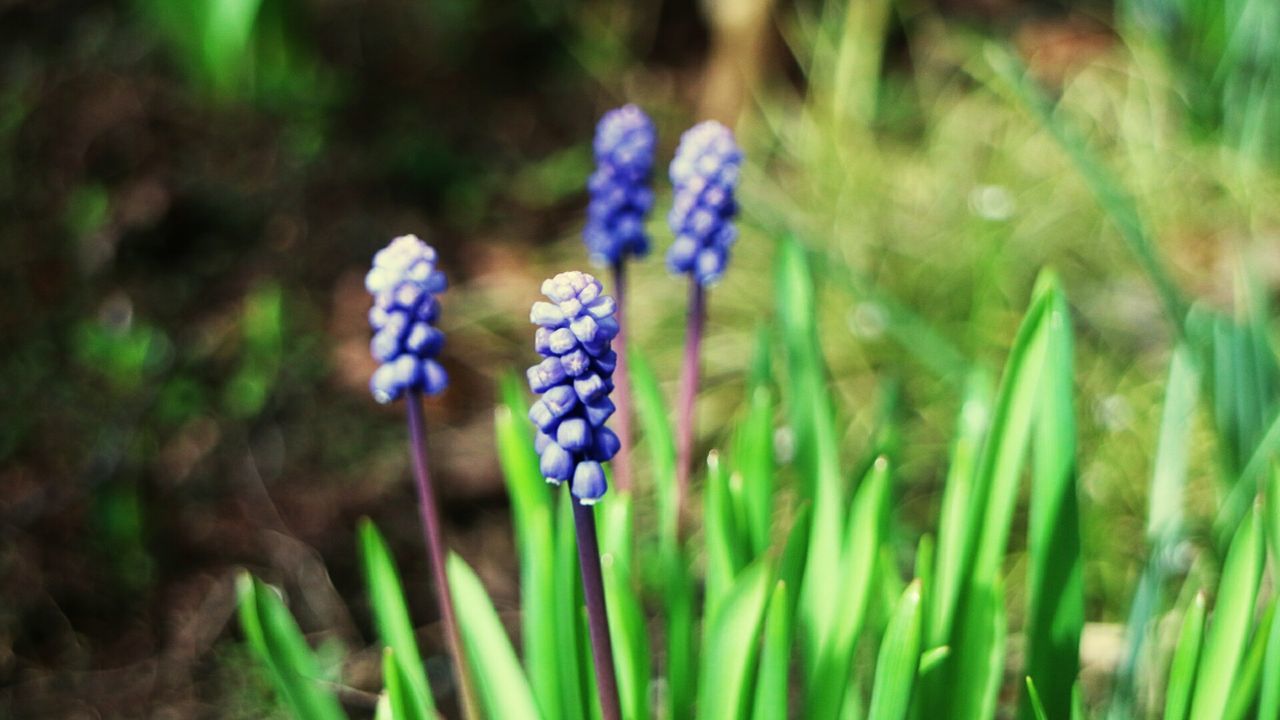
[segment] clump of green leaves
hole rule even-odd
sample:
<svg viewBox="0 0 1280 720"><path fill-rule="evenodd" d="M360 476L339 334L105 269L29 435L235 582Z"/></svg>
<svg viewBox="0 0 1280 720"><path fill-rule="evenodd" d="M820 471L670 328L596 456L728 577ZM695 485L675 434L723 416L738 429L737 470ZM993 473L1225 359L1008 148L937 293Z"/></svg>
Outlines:
<svg viewBox="0 0 1280 720"><path fill-rule="evenodd" d="M698 498L703 523L687 538L660 515L672 482L669 435L641 439L655 457L649 483L601 504L603 562L624 714L633 718L926 717L946 709L965 717L995 717L1004 699L1020 698L1023 717L1083 717L1078 650L1085 619L1076 456L1071 324L1066 296L1052 273L1040 277L995 391L976 379L963 399L937 528L908 545L894 513L894 444L879 430L861 458L848 462L838 441L836 408L827 400L807 253L785 239L779 243L777 329L784 373L769 372L772 345L762 342L749 402L726 451L710 454ZM589 719L594 696L567 498L547 488L538 471L519 386L507 380L495 419L499 453L513 504L523 594L520 624L524 659L518 657L479 579L459 557L448 564L464 636L488 716ZM1244 717L1255 708L1275 708L1280 652L1271 620L1276 602L1262 584L1265 550L1280 525L1272 506L1247 512L1231 540L1215 593L1194 595L1171 657L1145 669L1143 683L1166 684L1169 717ZM373 611L385 655L383 717L432 717L434 705L392 559L372 524L359 532ZM247 578L242 590L245 631L299 717L332 717L336 706L276 596ZM1020 627L1009 627L1007 553L1023 477L1029 477L1025 606ZM642 419L665 416L648 367L637 353L637 398ZM781 463L771 449L778 417L786 417L795 436L795 456ZM1026 639L1022 663L1013 667L1006 642L1015 630ZM1185 410L1184 371L1173 372L1170 402ZM1163 438L1162 454L1178 453L1177 443Z"/></svg>

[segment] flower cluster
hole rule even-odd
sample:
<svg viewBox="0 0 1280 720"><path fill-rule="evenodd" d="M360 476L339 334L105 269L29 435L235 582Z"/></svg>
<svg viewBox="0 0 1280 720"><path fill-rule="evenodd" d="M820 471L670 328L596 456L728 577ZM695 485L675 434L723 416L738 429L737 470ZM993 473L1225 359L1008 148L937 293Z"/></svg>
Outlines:
<svg viewBox="0 0 1280 720"><path fill-rule="evenodd" d="M629 255L642 256L649 251L649 239L644 230L644 222L655 200L651 186L656 134L654 124L644 112L634 105L628 105L605 113L598 125L594 141L597 168L587 181L590 198L587 222L584 231L584 241L593 260L610 266Z"/></svg>
<svg viewBox="0 0 1280 720"><path fill-rule="evenodd" d="M528 415L538 429L536 446L541 458L539 468L548 482L558 484L571 479L571 492L583 504L592 504L603 496L608 486L600 463L611 459L620 447L619 439L604 423L615 409L609 395L613 388L612 375L618 358L610 345L618 330L614 298L602 294L602 285L591 275L575 271L561 273L543 283L540 291L552 302L535 302L529 318L537 327L534 349L545 358L527 371L530 388L541 397L532 406Z"/></svg>
<svg viewBox="0 0 1280 720"><path fill-rule="evenodd" d="M729 249L736 238L736 230L731 222L738 209L733 194L739 178L742 155L730 130L716 121L705 121L684 132L670 168L670 178L674 187L673 203L668 220L675 239L667 254L667 263L672 272L690 274L701 284L706 285L718 279L724 271Z"/></svg>
<svg viewBox="0 0 1280 720"><path fill-rule="evenodd" d="M443 333L434 326L439 314L438 294L448 286L445 277L436 267L437 255L435 250L414 235L405 235L394 239L375 255L372 268L366 276L365 286L375 299L368 320L374 332L370 350L380 365L371 378L371 391L377 402L386 403L401 397L406 391L415 390L431 395L441 392L447 386L448 378L443 368L436 360L444 341Z"/></svg>

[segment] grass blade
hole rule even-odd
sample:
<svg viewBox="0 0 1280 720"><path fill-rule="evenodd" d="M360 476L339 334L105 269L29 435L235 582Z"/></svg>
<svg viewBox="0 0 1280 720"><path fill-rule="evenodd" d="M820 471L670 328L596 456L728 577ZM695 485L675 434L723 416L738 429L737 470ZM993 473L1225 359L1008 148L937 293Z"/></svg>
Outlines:
<svg viewBox="0 0 1280 720"><path fill-rule="evenodd" d="M1264 542L1256 508L1241 525L1231 545L1219 585L1213 617L1205 636L1203 655L1199 667L1190 718L1219 718L1224 716L1244 656L1264 561Z"/></svg>
<svg viewBox="0 0 1280 720"><path fill-rule="evenodd" d="M667 718L679 719L694 717L694 705L698 697L698 649L695 637L696 620L694 604L696 589L683 553L678 553L667 571L664 595L668 649L666 674L669 692L669 710Z"/></svg>
<svg viewBox="0 0 1280 720"><path fill-rule="evenodd" d="M1273 618L1267 642L1267 646L1263 665L1261 694L1259 704L1258 720L1280 720L1280 623L1275 622ZM1273 609L1276 602L1273 598Z"/></svg>
<svg viewBox="0 0 1280 720"><path fill-rule="evenodd" d="M764 637L752 716L753 720L770 720L787 717L789 664L792 639L792 613L788 601L787 582L780 579L775 585L770 598L765 623Z"/></svg>
<svg viewBox="0 0 1280 720"><path fill-rule="evenodd" d="M375 525L366 518L360 524L358 532L360 549L374 622L382 645L395 653L395 657L384 662L384 673L389 664L402 675L404 699L396 717L434 718L435 708L426 673L417 644L415 631L408 612L400 579L390 552ZM397 707L393 697L393 710Z"/></svg>
<svg viewBox="0 0 1280 720"><path fill-rule="evenodd" d="M295 716L309 720L342 720L346 717L333 694L317 682L320 676L318 664L294 620L273 589L246 573L240 576L237 583L240 622L251 647L260 660L267 666L269 676L275 688Z"/></svg>
<svg viewBox="0 0 1280 720"><path fill-rule="evenodd" d="M734 582L738 567L734 538L733 515L730 503L727 474L717 452L713 451L708 455L704 505L704 531L707 560L704 617L714 618L720 603L727 595ZM711 631L709 624L705 629Z"/></svg>
<svg viewBox="0 0 1280 720"><path fill-rule="evenodd" d="M1043 702L1032 678L1030 675L1025 677L1025 684L1030 707L1030 711L1033 717L1037 720L1048 720L1048 716L1045 710Z"/></svg>
<svg viewBox="0 0 1280 720"><path fill-rule="evenodd" d="M873 464L855 496L849 516L847 536L843 544L838 576L826 580L824 591L839 598L840 606L809 689L809 703L805 711L811 718L834 717L846 691L855 647L863 626L872 589L888 506L890 477L889 462L881 456Z"/></svg>
<svg viewBox="0 0 1280 720"><path fill-rule="evenodd" d="M1072 334L1064 295L1051 290L1052 303L1044 320L1048 335L1035 427L1028 549L1028 597L1026 673L1034 679L1044 705L1055 708L1070 707L1073 686L1079 670L1079 644L1084 622L1084 596L1077 480ZM1032 710L1024 703L1023 716Z"/></svg>
<svg viewBox="0 0 1280 720"><path fill-rule="evenodd" d="M480 580L466 562L455 554L451 554L446 564L468 660L472 664L482 702L489 717L533 719L543 717L528 681L502 624Z"/></svg>
<svg viewBox="0 0 1280 720"><path fill-rule="evenodd" d="M732 448L732 465L734 472L740 475L740 485L742 489L743 523L750 556L755 557L764 553L769 547L775 483L773 447L773 406L772 395L766 384L752 384L749 390L748 414L735 433Z"/></svg>
<svg viewBox="0 0 1280 720"><path fill-rule="evenodd" d="M1175 349L1171 362L1166 387L1149 498L1147 530L1148 558L1136 589L1126 624L1127 644L1125 655L1118 669L1108 718L1125 720L1134 714L1134 684L1152 616L1162 606L1161 595L1174 549L1184 536L1182 507L1188 471L1188 452L1198 396L1199 374L1189 348L1184 344Z"/></svg>
<svg viewBox="0 0 1280 720"><path fill-rule="evenodd" d="M620 699L624 717L639 718L650 718L649 707L650 652L643 608L632 584L628 566L612 555L602 559L602 573L608 607L610 632L612 640Z"/></svg>
<svg viewBox="0 0 1280 720"><path fill-rule="evenodd" d="M880 649L868 716L868 720L901 720L906 717L911 703L912 692L920 663L921 629L923 613L921 599L921 582L917 579L907 587L891 619Z"/></svg>
<svg viewBox="0 0 1280 720"><path fill-rule="evenodd" d="M1206 594L1202 591L1197 593L1183 620L1171 666L1165 693L1165 720L1186 720L1194 689L1196 668L1199 662L1203 639L1206 611Z"/></svg>
<svg viewBox="0 0 1280 720"><path fill-rule="evenodd" d="M966 571L966 563L976 542L979 527L970 521L969 516L982 444L989 426L992 409L990 381L985 375L976 372L970 376L957 424L955 439L951 449L951 460L943 494L933 582L929 587L928 644L937 647L950 642L952 622Z"/></svg>
<svg viewBox="0 0 1280 720"><path fill-rule="evenodd" d="M563 665L556 635L555 610L556 587L553 497L539 469L537 456L525 416L527 408L520 382L513 376L506 376L501 383L500 392L504 402L495 409L495 437L498 456L512 504L512 516L520 565L521 615L524 660L531 685L546 718L574 717L563 708L560 675Z"/></svg>
<svg viewBox="0 0 1280 720"><path fill-rule="evenodd" d="M1262 683L1262 672L1276 608L1274 599L1268 606L1254 633L1231 692L1225 716L1225 720L1243 720L1255 706Z"/></svg>
<svg viewBox="0 0 1280 720"><path fill-rule="evenodd" d="M412 680L401 665L397 662L394 649L390 647L384 647L383 658L384 697L386 698L389 716L395 720L434 720L438 717L434 709L425 708L410 685Z"/></svg>
<svg viewBox="0 0 1280 720"><path fill-rule="evenodd" d="M675 457L674 437L665 403L651 365L635 344L628 344L628 369L635 409L643 434L640 443L648 447L659 522L659 544L658 567L660 571L676 559L678 552L678 508L676 502Z"/></svg>
<svg viewBox="0 0 1280 720"><path fill-rule="evenodd" d="M936 717L977 718L995 718L1000 685L1003 677L1006 633L1005 601L1002 586L998 583L988 586L976 586L965 602L963 618L958 628L956 664L966 671L953 674L955 703L941 715L931 715Z"/></svg>
<svg viewBox="0 0 1280 720"><path fill-rule="evenodd" d="M842 512L844 491L840 470L833 411L830 405L816 327L815 292L807 258L803 249L793 238L780 243L777 281L778 311L786 353L789 396L787 400L788 412L796 443L796 463L800 473L802 497L811 502L812 522L805 573L800 590L801 649L805 668L811 675L817 671L827 638L831 636L839 609L836 594L828 591L829 583L839 583L840 550L843 532Z"/></svg>
<svg viewBox="0 0 1280 720"><path fill-rule="evenodd" d="M585 606L578 562L571 493L565 491L558 491L552 494L560 498L554 531L555 556L554 561L553 605L555 642L560 683L560 704L563 717L573 720L585 720L595 699L594 678L586 651L588 644L585 621Z"/></svg>
<svg viewBox="0 0 1280 720"><path fill-rule="evenodd" d="M712 624L704 657L698 703L698 718L705 720L739 720L747 715L748 678L755 665L759 644L758 640L768 593L771 569L763 558L745 570L730 589L718 611L708 620Z"/></svg>

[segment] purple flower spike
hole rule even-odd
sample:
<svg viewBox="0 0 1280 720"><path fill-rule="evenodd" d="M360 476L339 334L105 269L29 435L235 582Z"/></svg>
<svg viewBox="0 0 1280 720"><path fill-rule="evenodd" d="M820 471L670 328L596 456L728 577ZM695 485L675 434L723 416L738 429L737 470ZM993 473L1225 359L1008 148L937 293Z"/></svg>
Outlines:
<svg viewBox="0 0 1280 720"><path fill-rule="evenodd" d="M654 203L651 185L656 137L655 126L644 112L634 105L628 105L605 113L598 124L594 141L597 168L588 181L590 200L584 239L593 261L608 266L615 265L629 255L641 257L649 252L649 239L644 229L645 220Z"/></svg>
<svg viewBox="0 0 1280 720"><path fill-rule="evenodd" d="M604 424L615 409L608 396L613 387L612 376L617 357L610 349L610 341L617 331L613 299L601 294L601 285L593 276L577 271L562 273L543 283L542 291L550 302L536 302L531 309L531 321L539 326L535 339L536 350L545 358L527 371L530 388L542 397L531 407L529 417L539 430L537 445L542 472L547 481L556 484L571 480L571 491L581 504L590 505L604 496L607 487L600 463L610 460L619 449L619 439Z"/></svg>
<svg viewBox="0 0 1280 720"><path fill-rule="evenodd" d="M736 238L736 230L731 221L738 211L734 194L739 178L742 156L731 131L716 121L705 121L684 132L670 168L670 178L674 187L673 204L667 219L675 239L668 251L667 263L671 272L689 274L701 285L713 283L722 275L727 263L729 250Z"/></svg>
<svg viewBox="0 0 1280 720"><path fill-rule="evenodd" d="M402 396L409 390L417 390L432 396L444 390L448 383L446 372L436 359L444 343L444 336L434 325L440 312L436 295L447 287L446 278L436 267L437 257L434 249L412 234L394 239L375 255L372 268L364 280L375 301L368 318L375 335L371 342L371 352L381 365L372 375L370 385L373 396L379 403L388 403Z"/></svg>

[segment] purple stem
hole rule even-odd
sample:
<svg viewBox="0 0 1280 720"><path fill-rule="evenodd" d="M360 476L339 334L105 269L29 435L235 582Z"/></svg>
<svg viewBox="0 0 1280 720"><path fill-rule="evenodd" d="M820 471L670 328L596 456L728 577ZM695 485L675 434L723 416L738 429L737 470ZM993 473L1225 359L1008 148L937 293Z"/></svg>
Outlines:
<svg viewBox="0 0 1280 720"><path fill-rule="evenodd" d="M602 577L595 520L592 506L582 504L576 498L572 498L580 566L588 615L593 660L603 720L620 720L621 716L619 699Z"/></svg>
<svg viewBox="0 0 1280 720"><path fill-rule="evenodd" d="M613 393L617 409L615 416L617 432L620 443L620 448L611 462L615 481L619 490L625 492L630 490L632 480L630 458L632 435L631 424L632 420L630 387L627 362L626 341L626 326L623 320L623 309L625 304L626 282L626 269L624 260L620 259L613 264L613 271L616 308L615 316L619 324L619 331L613 342L617 357L614 377L615 387Z"/></svg>
<svg viewBox="0 0 1280 720"><path fill-rule="evenodd" d="M411 451L422 524L442 617L446 639L453 657L459 690L460 702L465 717L471 720L480 718L473 682L467 665L446 571L445 547L439 513L428 470L425 421L420 390L411 390L406 400Z"/></svg>
<svg viewBox="0 0 1280 720"><path fill-rule="evenodd" d="M683 515L683 500L688 494L692 462L695 402L699 385L699 367L700 347L705 319L705 293L701 284L695 279L691 279L687 323L686 342L681 376L677 426L677 468L676 506L677 522Z"/></svg>

